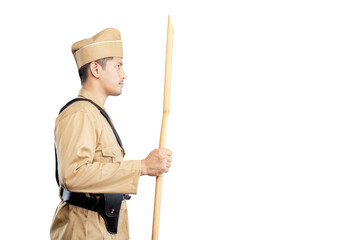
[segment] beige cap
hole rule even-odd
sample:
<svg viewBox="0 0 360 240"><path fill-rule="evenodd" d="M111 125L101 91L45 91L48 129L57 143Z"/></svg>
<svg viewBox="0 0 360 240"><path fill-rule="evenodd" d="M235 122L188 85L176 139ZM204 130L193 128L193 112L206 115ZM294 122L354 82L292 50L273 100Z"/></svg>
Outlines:
<svg viewBox="0 0 360 240"><path fill-rule="evenodd" d="M100 59L108 57L123 57L123 50L120 32L116 29L112 28L107 28L94 36L90 38L84 39L73 44L72 47L72 52L76 61L78 69L79 69L84 65L90 62Z"/></svg>

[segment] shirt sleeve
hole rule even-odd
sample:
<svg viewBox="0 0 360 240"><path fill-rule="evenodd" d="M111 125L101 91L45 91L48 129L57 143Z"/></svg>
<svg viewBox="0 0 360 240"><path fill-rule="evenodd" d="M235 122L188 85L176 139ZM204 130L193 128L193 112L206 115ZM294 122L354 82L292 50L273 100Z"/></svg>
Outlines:
<svg viewBox="0 0 360 240"><path fill-rule="evenodd" d="M132 160L108 163L93 161L98 137L100 133L96 125L96 119L91 112L83 111L78 111L60 120L55 130L55 139L57 151L58 168L60 184L68 190L74 192L97 193L113 193L136 194L141 170L141 160Z"/></svg>

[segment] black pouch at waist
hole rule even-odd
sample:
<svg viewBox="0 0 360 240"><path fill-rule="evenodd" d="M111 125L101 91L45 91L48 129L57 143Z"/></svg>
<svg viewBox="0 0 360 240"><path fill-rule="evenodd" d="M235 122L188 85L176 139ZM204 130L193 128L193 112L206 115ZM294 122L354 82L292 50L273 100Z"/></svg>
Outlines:
<svg viewBox="0 0 360 240"><path fill-rule="evenodd" d="M125 199L123 194L103 194L104 196L104 207L99 208L99 209L98 213L102 216L105 222L107 229L110 233L117 233L117 228L118 224L119 214L121 208L122 200Z"/></svg>
<svg viewBox="0 0 360 240"><path fill-rule="evenodd" d="M109 233L113 234L117 233L118 222L119 218L119 213L121 208L122 200L127 200L131 197L127 194L94 194L94 197L88 197L83 193L78 193L70 192L66 189L62 189L62 193L61 194L63 201L73 205L85 208L89 210L95 211L99 213L104 220L107 229Z"/></svg>

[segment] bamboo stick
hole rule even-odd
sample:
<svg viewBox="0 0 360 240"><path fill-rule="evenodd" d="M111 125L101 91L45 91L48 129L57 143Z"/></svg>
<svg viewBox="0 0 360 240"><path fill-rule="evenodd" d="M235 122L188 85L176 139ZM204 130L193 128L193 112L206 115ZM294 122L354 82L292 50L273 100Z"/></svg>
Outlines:
<svg viewBox="0 0 360 240"><path fill-rule="evenodd" d="M171 76L172 64L173 42L173 37L174 31L170 16L168 16L167 40L166 51L165 72L164 91L163 114L161 129L160 138L159 148L165 148L166 140L166 134L168 117L170 112L170 94ZM162 187L163 175L161 175L156 178L155 199L153 217L152 240L158 240L159 230L160 211L161 199Z"/></svg>

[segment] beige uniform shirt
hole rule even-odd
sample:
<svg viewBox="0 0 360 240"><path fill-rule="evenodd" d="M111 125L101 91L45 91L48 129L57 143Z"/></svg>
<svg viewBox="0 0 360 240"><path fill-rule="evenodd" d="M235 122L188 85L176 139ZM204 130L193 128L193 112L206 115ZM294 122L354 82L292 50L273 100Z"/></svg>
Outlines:
<svg viewBox="0 0 360 240"><path fill-rule="evenodd" d="M56 120L55 127L55 141L57 152L59 180L61 186L73 192L92 193L113 193L136 194L141 170L141 164L140 160L123 161L123 154L114 134L109 124L105 118L94 105L86 101L79 101L72 104L61 113ZM62 201L59 203L54 216L50 231L51 239L77 240L108 239L114 239L118 240L129 239L128 220L126 201L123 200L121 207L117 234L110 234L107 230L102 217L96 212L68 204ZM81 89L78 97L86 98L91 100L100 105L92 94L85 89Z"/></svg>

